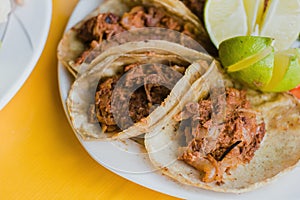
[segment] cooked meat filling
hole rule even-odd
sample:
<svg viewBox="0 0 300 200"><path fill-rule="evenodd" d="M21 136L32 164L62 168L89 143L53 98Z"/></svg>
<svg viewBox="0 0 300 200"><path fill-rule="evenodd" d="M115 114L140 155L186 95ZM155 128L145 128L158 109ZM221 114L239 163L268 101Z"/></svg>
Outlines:
<svg viewBox="0 0 300 200"><path fill-rule="evenodd" d="M142 67L138 63L129 65L123 67L123 71L114 76L100 79L95 96L95 109L96 117L104 132L116 132L120 131L119 125L121 124L122 128L127 128L137 122L148 116L158 105L160 105L169 94L171 89L181 77L181 73L185 71L185 67L174 65L167 67L162 67L158 65L147 65L147 67ZM118 115L118 125L115 119L114 113ZM112 103L113 95L117 95L113 105ZM121 87L116 87L119 81L121 81ZM125 102L129 100L129 105ZM175 73L170 73L170 70Z"/></svg>
<svg viewBox="0 0 300 200"><path fill-rule="evenodd" d="M203 23L204 4L205 5L206 0L179 0L182 1L186 6L187 7L200 19Z"/></svg>
<svg viewBox="0 0 300 200"><path fill-rule="evenodd" d="M119 17L111 13L103 13L105 14L100 14L90 19L85 23L83 25L78 31L77 37L82 41L85 43L89 44L94 41L97 42L102 42L103 40L110 39L112 35L122 32L124 30L122 26L119 25Z"/></svg>
<svg viewBox="0 0 300 200"><path fill-rule="evenodd" d="M237 165L249 163L253 157L255 152L259 147L265 133L265 125L263 121L258 122L257 117L257 113L250 108L250 104L246 98L246 92L231 88L226 88L226 116L221 128L215 145L210 152L205 152L205 149L208 144L206 139L208 136L208 131L212 125L212 101L209 99L201 100L197 103L188 103L182 112L175 116L175 120L180 121L181 123L180 130L185 140L185 144L182 150L184 152L179 156L179 160L181 160L192 166L201 172L201 178L203 182L211 182L216 181L217 184L221 184L224 173L230 174L230 169L234 169Z"/></svg>
<svg viewBox="0 0 300 200"><path fill-rule="evenodd" d="M173 18L166 16L164 11L160 9L154 8L156 7L145 8L141 6L138 6L133 8L130 12L124 14L121 20L121 24L125 29L130 30L135 28L152 27L159 27L171 29L171 30L182 31L184 27L182 26Z"/></svg>
<svg viewBox="0 0 300 200"><path fill-rule="evenodd" d="M193 38L196 38L193 31L193 27L188 26L188 24L180 24L176 19L171 17L167 15L163 9L152 7L145 8L140 6L136 6L126 13L121 17L115 15L111 13L103 13L88 20L84 23L82 27L76 30L78 39L85 43L86 49L76 60L76 65L81 64L88 56L92 49L94 49L97 45L102 43L102 41L111 39L111 37L126 30L132 30L137 28L150 27L157 27L169 29L181 32Z"/></svg>

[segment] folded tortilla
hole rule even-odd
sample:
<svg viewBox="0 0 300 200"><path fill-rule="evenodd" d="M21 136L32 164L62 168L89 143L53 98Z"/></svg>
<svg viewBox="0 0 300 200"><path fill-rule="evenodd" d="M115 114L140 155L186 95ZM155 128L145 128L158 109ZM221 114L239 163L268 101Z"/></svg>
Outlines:
<svg viewBox="0 0 300 200"><path fill-rule="evenodd" d="M250 191L262 186L275 179L282 174L294 168L300 160L300 104L298 99L286 93L262 93L250 90L247 90L247 99L251 104L253 111L259 114L264 121L266 130L265 135L259 147L255 152L254 156L248 164L239 164L236 169L231 169L229 174L225 174L221 185L214 182L203 182L200 177L203 175L200 171L178 159L181 154L179 150L182 146L177 130L179 125L174 117L183 110L184 106L191 102L197 102L211 94L210 87L215 82L209 80L217 80L213 77L219 76L218 80L223 80L224 87L230 87L241 88L222 73L217 73L213 68L209 70L214 73L208 73L195 81L191 88L182 99L182 100L173 110L150 130L145 136L145 145L149 156L154 166L160 170L164 174L176 180L181 183L219 192L240 193Z"/></svg>
<svg viewBox="0 0 300 200"><path fill-rule="evenodd" d="M80 69L80 64L86 60L82 53L87 54L93 47L91 47L91 40L88 44L78 37L78 31L83 28L82 32L86 32L87 35L91 34L91 25L84 24L94 17L94 18L100 14L108 14L109 16L105 19L103 27L93 28L93 30L106 29L110 24L120 20L115 18L122 18L123 15L131 11L132 8L139 10L135 7L140 6L147 9L151 7L159 10L172 19L170 23L178 23L185 30L179 30L186 34L192 34L195 40L199 42L207 51L215 52L215 50L209 39L208 35L205 30L200 21L182 3L176 0L165 0L161 1L157 0L108 0L110 1L105 1L96 9L73 27L65 33L58 46L58 58L69 70L74 76L84 73L84 71ZM118 30L109 30L109 32L103 40L108 39L108 40L112 39L113 35L125 31L136 29L136 27L125 27L118 22L115 23L118 24ZM136 23L133 21L139 19L132 19L129 17L126 21L129 23ZM97 45L101 45L102 41L102 37L98 38ZM189 33L185 33L186 27L190 30ZM77 63L78 58L85 59ZM140 38L139 40L141 41L148 38ZM139 11L135 12L139 14ZM153 27L152 25L147 27ZM91 60L87 60L89 63ZM161 28L167 28L165 27L160 27Z"/></svg>
<svg viewBox="0 0 300 200"><path fill-rule="evenodd" d="M212 58L206 54L184 47L178 44L165 41L160 41L151 40L144 42L133 42L114 47L104 52L110 56L97 56L97 63L92 63L93 67L84 73L75 80L71 88L67 101L68 110L72 123L73 127L78 135L84 139L89 140L102 140L114 138L121 139L135 137L143 134L152 126L164 117L180 100L189 89L194 81L204 74L205 74L209 64L212 62ZM174 83L173 88L170 93L163 102L146 117L130 126L122 130L106 133L103 132L103 128L97 123L89 123L89 110L91 105L95 105L95 95L99 81L108 77L112 77L119 73L124 67L136 63L143 65L151 64L166 65L186 66L186 70L180 79ZM108 53L111 51L116 53Z"/></svg>

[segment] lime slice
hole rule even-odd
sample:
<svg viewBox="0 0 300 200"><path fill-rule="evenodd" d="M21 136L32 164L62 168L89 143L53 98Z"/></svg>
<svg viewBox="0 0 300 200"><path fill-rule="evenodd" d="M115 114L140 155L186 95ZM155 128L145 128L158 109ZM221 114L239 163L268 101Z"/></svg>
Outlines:
<svg viewBox="0 0 300 200"><path fill-rule="evenodd" d="M230 75L233 78L247 86L256 89L266 92L279 92L288 91L300 85L300 49L298 48L281 51L274 53L274 50L272 46L273 40L266 37L242 36L240 37L232 38L225 41L220 44L219 53L220 59L224 67Z"/></svg>
<svg viewBox="0 0 300 200"><path fill-rule="evenodd" d="M263 0L244 0L245 12L246 10L247 17L248 31L248 35L258 35L257 28L258 27L259 29L259 23L260 25L262 15L264 10L264 5L265 1Z"/></svg>
<svg viewBox="0 0 300 200"><path fill-rule="evenodd" d="M219 49L219 54L221 61L223 65L227 70L227 67L232 65L249 57L261 52L268 47L272 47L273 43L273 38L254 36L240 36L238 37L232 38L224 41L220 44Z"/></svg>
<svg viewBox="0 0 300 200"><path fill-rule="evenodd" d="M264 88L263 87L263 91L272 92L281 92L290 90L294 88L300 84L300 49L289 49L289 50L278 52L275 55L274 67L273 72L273 76L269 84Z"/></svg>
<svg viewBox="0 0 300 200"><path fill-rule="evenodd" d="M265 87L270 81L272 77L273 72L274 58L274 51L272 46L273 42L272 38L253 36L241 36L239 37L231 38L221 43L219 49L219 54L221 62L225 69L228 71L231 77L237 80L247 86L256 89L260 89ZM229 72L229 69L234 72Z"/></svg>
<svg viewBox="0 0 300 200"><path fill-rule="evenodd" d="M296 41L300 31L300 0L272 0L268 5L266 11L263 16L261 25L260 36L271 37L275 39L275 45L274 43L275 50L285 50L291 47L292 44Z"/></svg>
<svg viewBox="0 0 300 200"><path fill-rule="evenodd" d="M204 19L206 28L213 43L218 48L220 43L225 40L237 36L246 35L248 31L247 24L247 19L246 12L244 6L243 0L232 0L228 1L220 0L207 0L205 5L204 12Z"/></svg>

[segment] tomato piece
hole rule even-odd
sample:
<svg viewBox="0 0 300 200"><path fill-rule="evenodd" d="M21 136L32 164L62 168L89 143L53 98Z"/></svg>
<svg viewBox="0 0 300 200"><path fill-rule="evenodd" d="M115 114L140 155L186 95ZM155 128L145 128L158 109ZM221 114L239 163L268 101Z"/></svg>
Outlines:
<svg viewBox="0 0 300 200"><path fill-rule="evenodd" d="M300 99L300 85L294 89L290 91L294 96Z"/></svg>

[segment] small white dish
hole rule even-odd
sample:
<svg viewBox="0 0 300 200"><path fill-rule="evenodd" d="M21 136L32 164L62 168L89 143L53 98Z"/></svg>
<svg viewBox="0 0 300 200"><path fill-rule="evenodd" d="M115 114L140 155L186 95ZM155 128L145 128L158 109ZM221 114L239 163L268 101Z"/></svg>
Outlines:
<svg viewBox="0 0 300 200"><path fill-rule="evenodd" d="M0 49L0 110L6 105L22 86L34 68L43 50L49 31L52 13L52 0L26 0L23 5L15 7L9 15L8 21L0 24L0 39L2 42Z"/></svg>

